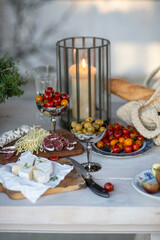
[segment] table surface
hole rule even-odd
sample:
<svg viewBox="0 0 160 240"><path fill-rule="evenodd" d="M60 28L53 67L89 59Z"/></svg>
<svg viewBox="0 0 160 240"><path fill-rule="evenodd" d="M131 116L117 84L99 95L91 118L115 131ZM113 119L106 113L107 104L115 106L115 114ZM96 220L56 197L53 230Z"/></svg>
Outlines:
<svg viewBox="0 0 160 240"><path fill-rule="evenodd" d="M103 156L93 153L93 161L100 163L103 166L101 170L92 174L93 179L102 186L109 181L114 184L115 190L110 194L110 198L107 199L96 195L87 188L80 190L41 197L35 204L26 199L20 200L12 200L4 193L0 193L0 231L47 232L64 232L87 233L91 232L100 233L144 233L149 233L160 232L160 199L157 200L141 194L134 189L132 185L132 180L134 176L142 170L151 168L153 163L160 162L160 148L155 146L150 151L142 155L132 158L119 159ZM50 129L50 120L40 115L34 103L34 97L27 98L23 97L20 99L14 98L7 100L5 104L0 104L0 134L4 132L20 126L23 124L34 125L40 125L46 129ZM116 110L123 102L116 98L112 103L112 121L116 120ZM73 157L81 163L86 162L86 150L82 155Z"/></svg>

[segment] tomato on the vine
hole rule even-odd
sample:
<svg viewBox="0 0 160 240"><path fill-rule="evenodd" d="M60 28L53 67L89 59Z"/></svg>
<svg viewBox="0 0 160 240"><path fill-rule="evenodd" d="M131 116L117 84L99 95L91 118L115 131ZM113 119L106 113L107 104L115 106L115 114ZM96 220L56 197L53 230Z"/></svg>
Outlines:
<svg viewBox="0 0 160 240"><path fill-rule="evenodd" d="M126 128L123 128L122 132L123 130L123 134L128 134L129 132L130 131Z"/></svg>
<svg viewBox="0 0 160 240"><path fill-rule="evenodd" d="M121 137L122 134L122 131L120 130L114 132L114 136L117 140L118 139Z"/></svg>
<svg viewBox="0 0 160 240"><path fill-rule="evenodd" d="M104 189L109 192L113 191L114 189L114 185L112 183L108 182L104 184Z"/></svg>
<svg viewBox="0 0 160 240"><path fill-rule="evenodd" d="M120 124L118 123L114 123L113 126L114 131L115 130L119 130L120 128Z"/></svg>
<svg viewBox="0 0 160 240"><path fill-rule="evenodd" d="M59 159L60 158L56 155L54 155L50 157L49 160L54 161L58 161Z"/></svg>

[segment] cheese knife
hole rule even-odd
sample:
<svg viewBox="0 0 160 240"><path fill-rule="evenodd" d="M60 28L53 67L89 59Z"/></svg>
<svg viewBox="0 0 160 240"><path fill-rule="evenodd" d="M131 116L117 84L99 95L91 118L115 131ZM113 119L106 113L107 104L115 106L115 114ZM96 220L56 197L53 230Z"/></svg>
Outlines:
<svg viewBox="0 0 160 240"><path fill-rule="evenodd" d="M109 192L107 191L99 185L93 181L92 177L87 171L84 167L75 160L71 158L69 158L72 162L77 171L80 173L86 182L86 184L90 189L93 192L98 195L102 197L108 198L109 196Z"/></svg>

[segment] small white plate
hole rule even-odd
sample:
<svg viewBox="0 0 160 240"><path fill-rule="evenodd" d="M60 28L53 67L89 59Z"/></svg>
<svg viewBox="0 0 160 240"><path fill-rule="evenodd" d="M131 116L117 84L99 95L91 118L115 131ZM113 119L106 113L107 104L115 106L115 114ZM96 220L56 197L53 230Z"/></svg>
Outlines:
<svg viewBox="0 0 160 240"><path fill-rule="evenodd" d="M159 199L160 201L160 191L156 193L152 194L146 192L143 188L141 184L142 182L157 183L156 179L155 178L152 173L152 169L148 169L144 170L139 173L133 178L132 183L133 187L139 192L140 192L140 193L152 198Z"/></svg>

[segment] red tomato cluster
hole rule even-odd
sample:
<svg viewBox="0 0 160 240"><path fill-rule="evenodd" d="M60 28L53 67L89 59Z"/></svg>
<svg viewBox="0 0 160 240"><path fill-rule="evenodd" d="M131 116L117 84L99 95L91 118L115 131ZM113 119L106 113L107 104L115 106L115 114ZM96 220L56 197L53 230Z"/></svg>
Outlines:
<svg viewBox="0 0 160 240"><path fill-rule="evenodd" d="M98 148L103 148L107 149L113 153L118 153L122 151L124 151L127 153L129 153L133 151L137 151L142 145L145 139L134 127L129 125L126 127L122 126L118 123L114 123L113 125L108 125L107 130L103 138L103 139L96 143Z"/></svg>
<svg viewBox="0 0 160 240"><path fill-rule="evenodd" d="M41 105L41 106L50 107L57 107L64 106L68 105L69 101L69 95L65 93L55 92L54 93L54 89L51 87L49 87L45 89L44 94L38 95L37 95L35 99L37 103Z"/></svg>

